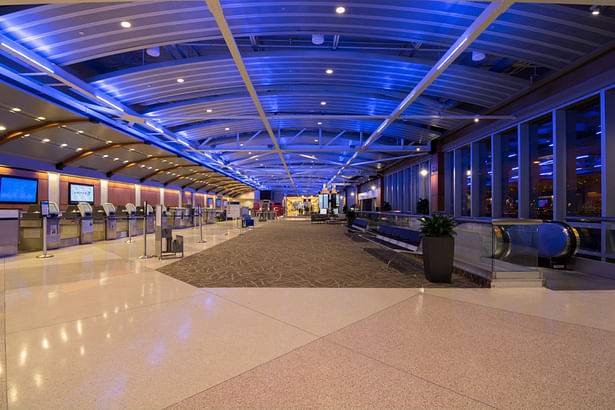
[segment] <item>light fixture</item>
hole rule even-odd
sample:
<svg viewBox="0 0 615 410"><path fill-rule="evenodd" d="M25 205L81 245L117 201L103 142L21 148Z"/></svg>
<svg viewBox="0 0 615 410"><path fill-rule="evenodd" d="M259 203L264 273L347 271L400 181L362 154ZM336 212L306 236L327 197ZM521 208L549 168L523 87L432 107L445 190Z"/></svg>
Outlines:
<svg viewBox="0 0 615 410"><path fill-rule="evenodd" d="M592 5L590 8L592 15L596 16L600 14L600 7L597 5Z"/></svg>
<svg viewBox="0 0 615 410"><path fill-rule="evenodd" d="M225 131L229 131L231 129L227 127L226 126Z"/></svg>
<svg viewBox="0 0 615 410"><path fill-rule="evenodd" d="M330 68L329 68L325 70L325 73L328 75L332 75L334 72L334 70Z"/></svg>
<svg viewBox="0 0 615 410"><path fill-rule="evenodd" d="M249 152L248 152L249 155L253 153Z"/></svg>
<svg viewBox="0 0 615 410"><path fill-rule="evenodd" d="M326 101L322 101L321 100L320 105L324 105L323 106L327 104Z"/></svg>
<svg viewBox="0 0 615 410"><path fill-rule="evenodd" d="M16 107L14 108L12 108L11 111L16 112L20 112L21 110L20 108Z"/></svg>
<svg viewBox="0 0 615 410"><path fill-rule="evenodd" d="M132 26L130 22L128 21L122 21L120 24L122 28L131 28Z"/></svg>
<svg viewBox="0 0 615 410"><path fill-rule="evenodd" d="M207 109L206 112L208 113L212 113L213 110L211 109Z"/></svg>
<svg viewBox="0 0 615 410"><path fill-rule="evenodd" d="M42 116L40 116L36 118L38 119L36 120L44 121L42 120L46 120L46 117Z"/></svg>
<svg viewBox="0 0 615 410"><path fill-rule="evenodd" d="M318 126L322 125L322 122L318 121L320 122L317 122L317 125L320 125Z"/></svg>
<svg viewBox="0 0 615 410"><path fill-rule="evenodd" d="M83 134L84 132L85 131L79 130L75 133L79 134Z"/></svg>
<svg viewBox="0 0 615 410"><path fill-rule="evenodd" d="M179 78L175 81L177 81L177 83L183 83L184 81L184 79L183 78Z"/></svg>
<svg viewBox="0 0 615 410"><path fill-rule="evenodd" d="M131 148L128 150L132 151L135 151L135 148Z"/></svg>
<svg viewBox="0 0 615 410"><path fill-rule="evenodd" d="M472 51L471 57L472 61L476 62L484 60L486 57L486 55L482 52L476 51Z"/></svg>
<svg viewBox="0 0 615 410"><path fill-rule="evenodd" d="M119 159L120 158L116 157L115 156L114 161L118 161Z"/></svg>
<svg viewBox="0 0 615 410"><path fill-rule="evenodd" d="M476 123L479 122L479 118L474 118L474 122Z"/></svg>
<svg viewBox="0 0 615 410"><path fill-rule="evenodd" d="M468 176L471 176L472 173L470 169L469 168L466 172L467 177Z"/></svg>
<svg viewBox="0 0 615 410"><path fill-rule="evenodd" d="M343 14L347 11L346 10L344 6L338 6L337 8L336 6L335 12L338 14Z"/></svg>
<svg viewBox="0 0 615 410"><path fill-rule="evenodd" d="M50 139L46 138L41 141L44 143L46 143L50 141Z"/></svg>
<svg viewBox="0 0 615 410"><path fill-rule="evenodd" d="M318 139L314 139L314 142L318 142Z"/></svg>
<svg viewBox="0 0 615 410"><path fill-rule="evenodd" d="M426 169L421 169L420 174L420 175L424 177L428 175L428 170Z"/></svg>
<svg viewBox="0 0 615 410"><path fill-rule="evenodd" d="M351 192L351 196L355 196L355 193L353 192Z"/></svg>
<svg viewBox="0 0 615 410"><path fill-rule="evenodd" d="M6 130L6 127L2 125L0 125L0 131L2 131Z"/></svg>
<svg viewBox="0 0 615 410"><path fill-rule="evenodd" d="M108 144L112 144L113 141L109 140L107 140L106 143Z"/></svg>
<svg viewBox="0 0 615 410"><path fill-rule="evenodd" d="M128 160L124 160L123 163L128 163Z"/></svg>
<svg viewBox="0 0 615 410"><path fill-rule="evenodd" d="M61 144L61 147L66 147L67 145L68 144L65 143Z"/></svg>
<svg viewBox="0 0 615 410"><path fill-rule="evenodd" d="M103 158L107 158L109 155L108 154L104 154L103 157Z"/></svg>
<svg viewBox="0 0 615 410"><path fill-rule="evenodd" d="M77 150L75 151L79 152L83 150L83 148L79 147L75 149Z"/></svg>
<svg viewBox="0 0 615 410"><path fill-rule="evenodd" d="M371 187L371 190L375 190L376 188L375 184L374 186L373 184Z"/></svg>
<svg viewBox="0 0 615 410"><path fill-rule="evenodd" d="M245 144L241 143L240 142L240 146L243 146Z"/></svg>

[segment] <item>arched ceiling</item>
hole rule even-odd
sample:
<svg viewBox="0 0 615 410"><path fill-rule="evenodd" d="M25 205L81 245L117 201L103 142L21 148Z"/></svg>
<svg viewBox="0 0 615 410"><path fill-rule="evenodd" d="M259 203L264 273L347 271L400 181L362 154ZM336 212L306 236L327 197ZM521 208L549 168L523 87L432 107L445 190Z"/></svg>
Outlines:
<svg viewBox="0 0 615 410"><path fill-rule="evenodd" d="M39 78L39 84L58 82L69 88L64 93L89 104L112 120L167 142L205 163L228 171L237 178L255 182L258 186L307 194L316 192L325 183L340 184L362 175L374 175L398 159L423 155L441 134L473 119L489 120L483 113L550 74L611 43L615 38L615 17L611 8L604 7L598 16L592 14L586 1L580 5L471 1L272 1L209 0L205 1L172 1L50 4L14 10L0 16L1 38L54 71L51 79ZM5 66L21 75L30 75L33 62L2 47ZM344 5L346 13L336 14L336 7ZM122 28L121 21L131 22L131 28Z"/></svg>

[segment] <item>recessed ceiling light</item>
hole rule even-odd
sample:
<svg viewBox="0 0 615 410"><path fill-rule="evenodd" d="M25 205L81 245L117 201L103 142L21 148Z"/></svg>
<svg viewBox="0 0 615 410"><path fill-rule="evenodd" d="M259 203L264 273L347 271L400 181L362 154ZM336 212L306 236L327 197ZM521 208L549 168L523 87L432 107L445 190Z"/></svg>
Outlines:
<svg viewBox="0 0 615 410"><path fill-rule="evenodd" d="M0 131L2 131L6 130L6 127L2 125L0 125Z"/></svg>
<svg viewBox="0 0 615 410"><path fill-rule="evenodd" d="M29 137L30 136L29 132L28 134L23 135L23 137Z"/></svg>
<svg viewBox="0 0 615 410"><path fill-rule="evenodd" d="M249 156L251 153L252 152L248 152Z"/></svg>
<svg viewBox="0 0 615 410"><path fill-rule="evenodd" d="M80 148L76 148L77 153L78 152L83 150L83 148L79 147Z"/></svg>
<svg viewBox="0 0 615 410"><path fill-rule="evenodd" d="M338 6L335 10L337 14L344 14L346 11L345 7L341 6Z"/></svg>
<svg viewBox="0 0 615 410"><path fill-rule="evenodd" d="M183 83L184 81L184 79L182 78L178 78L176 81L179 83Z"/></svg>
<svg viewBox="0 0 615 410"><path fill-rule="evenodd" d="M150 166L146 168L151 169L153 168Z"/></svg>
<svg viewBox="0 0 615 410"><path fill-rule="evenodd" d="M120 158L116 157L115 156L114 161L118 161L119 159Z"/></svg>
<svg viewBox="0 0 615 410"><path fill-rule="evenodd" d="M240 142L240 146L243 146L245 144L241 143Z"/></svg>
<svg viewBox="0 0 615 410"><path fill-rule="evenodd" d="M416 151L420 151L421 149L422 148L418 147L417 146Z"/></svg>
<svg viewBox="0 0 615 410"><path fill-rule="evenodd" d="M78 130L77 132L78 134L82 134L85 132L81 130Z"/></svg>
<svg viewBox="0 0 615 410"><path fill-rule="evenodd" d="M318 142L318 139L314 139L314 142Z"/></svg>
<svg viewBox="0 0 615 410"><path fill-rule="evenodd" d="M225 131L229 131L231 129L227 127L226 129L225 127Z"/></svg>
<svg viewBox="0 0 615 410"><path fill-rule="evenodd" d="M325 105L327 104L326 101L321 101L320 104L324 106Z"/></svg>
<svg viewBox="0 0 615 410"><path fill-rule="evenodd" d="M326 69L325 72L326 74L330 75L334 73L334 70L329 68L330 69Z"/></svg>
<svg viewBox="0 0 615 410"><path fill-rule="evenodd" d="M206 112L208 113L210 113L214 110L210 109L207 109Z"/></svg>
<svg viewBox="0 0 615 410"><path fill-rule="evenodd" d="M107 144L111 144L114 142L110 140L107 140L106 142Z"/></svg>
<svg viewBox="0 0 615 410"><path fill-rule="evenodd" d="M61 147L66 147L67 145L68 144L65 143L61 144Z"/></svg>
<svg viewBox="0 0 615 410"><path fill-rule="evenodd" d="M132 24L128 21L122 21L120 24L122 28L131 28L132 26Z"/></svg>
<svg viewBox="0 0 615 410"><path fill-rule="evenodd" d="M153 156L153 155L150 154L146 156L149 158Z"/></svg>
<svg viewBox="0 0 615 410"><path fill-rule="evenodd" d="M466 173L467 176L471 176L472 173L471 170L467 170Z"/></svg>
<svg viewBox="0 0 615 410"><path fill-rule="evenodd" d="M16 107L14 108L12 108L11 111L16 112L20 112L21 110L20 108Z"/></svg>
<svg viewBox="0 0 615 410"><path fill-rule="evenodd" d="M317 122L317 125L322 125L322 122L318 121L320 122Z"/></svg>
<svg viewBox="0 0 615 410"><path fill-rule="evenodd" d="M50 141L50 139L46 138L41 141L44 143L46 143Z"/></svg>
<svg viewBox="0 0 615 410"><path fill-rule="evenodd" d="M143 168L146 166L144 165L139 166L142 168Z"/></svg>
<svg viewBox="0 0 615 410"><path fill-rule="evenodd" d="M106 154L102 156L104 157L102 158L106 158L110 155Z"/></svg>
<svg viewBox="0 0 615 410"><path fill-rule="evenodd" d="M123 163L128 163L128 160L124 160Z"/></svg>
<svg viewBox="0 0 615 410"><path fill-rule="evenodd" d="M474 118L474 122L476 123L479 122L479 118Z"/></svg>
<svg viewBox="0 0 615 410"><path fill-rule="evenodd" d="M36 120L44 121L42 120L46 120L46 117L42 116L40 116L36 118L38 119Z"/></svg>
<svg viewBox="0 0 615 410"><path fill-rule="evenodd" d="M130 148L130 151L135 151L135 148Z"/></svg>

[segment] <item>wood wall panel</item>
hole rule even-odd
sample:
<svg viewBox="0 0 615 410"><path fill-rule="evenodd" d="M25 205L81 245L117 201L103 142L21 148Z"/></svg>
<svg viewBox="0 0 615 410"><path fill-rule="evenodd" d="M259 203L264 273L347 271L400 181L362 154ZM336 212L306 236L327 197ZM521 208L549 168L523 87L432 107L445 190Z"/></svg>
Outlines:
<svg viewBox="0 0 615 410"><path fill-rule="evenodd" d="M110 181L108 185L108 201L116 206L120 205L124 205L127 203L132 203L138 206L140 204L135 204L135 188L133 184L128 184Z"/></svg>
<svg viewBox="0 0 615 410"><path fill-rule="evenodd" d="M203 194L195 193L195 204L196 206L200 205L201 207L205 207L205 195Z"/></svg>
<svg viewBox="0 0 615 410"><path fill-rule="evenodd" d="M69 200L68 189L68 183L76 183L94 185L94 205L100 205L100 180L96 179L80 177L76 177L67 175L60 175L60 210L64 210L67 208Z"/></svg>
<svg viewBox="0 0 615 410"><path fill-rule="evenodd" d="M158 188L143 186L141 186L141 201L147 201L150 205L154 206L160 204L160 189Z"/></svg>
<svg viewBox="0 0 615 410"><path fill-rule="evenodd" d="M0 167L0 175L14 176L17 177L34 178L38 179L38 191L37 200L39 201L48 199L48 176L46 172L39 172L9 168L7 167ZM0 204L0 208L5 209L15 209L26 210L29 208L30 204Z"/></svg>
<svg viewBox="0 0 615 410"><path fill-rule="evenodd" d="M182 191L182 196L183 194L182 201L182 206L189 205L193 204L192 203L192 199L193 193L188 191Z"/></svg>
<svg viewBox="0 0 615 410"><path fill-rule="evenodd" d="M165 189L164 196L165 194L164 205L168 207L178 207L179 203L179 195L180 191L173 190L169 190Z"/></svg>

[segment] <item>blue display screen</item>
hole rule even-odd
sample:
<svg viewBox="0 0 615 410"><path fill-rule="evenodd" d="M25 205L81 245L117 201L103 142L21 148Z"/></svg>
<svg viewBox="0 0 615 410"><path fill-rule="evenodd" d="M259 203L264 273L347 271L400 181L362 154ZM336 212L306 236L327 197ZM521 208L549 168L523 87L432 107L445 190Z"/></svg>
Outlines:
<svg viewBox="0 0 615 410"><path fill-rule="evenodd" d="M37 203L38 179L32 179L20 178L5 176L0 177L0 202L5 203L28 203L32 204Z"/></svg>

